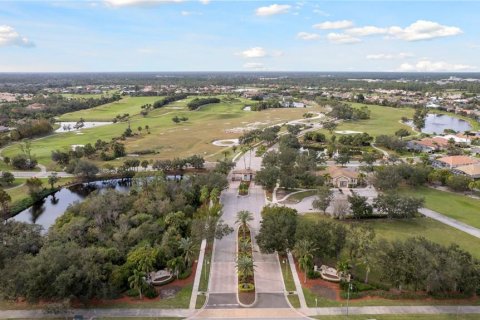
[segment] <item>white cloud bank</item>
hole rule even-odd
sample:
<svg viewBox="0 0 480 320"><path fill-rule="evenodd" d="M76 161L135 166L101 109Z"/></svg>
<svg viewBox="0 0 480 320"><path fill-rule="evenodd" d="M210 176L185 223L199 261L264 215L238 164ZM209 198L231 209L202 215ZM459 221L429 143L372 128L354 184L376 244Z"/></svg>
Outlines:
<svg viewBox="0 0 480 320"><path fill-rule="evenodd" d="M477 69L477 67L469 65L461 64L455 64L449 63L442 61L438 61L436 62L428 60L421 60L416 63L412 64L406 63L401 64L397 71L408 72L440 72L444 71L448 72L457 71L472 71Z"/></svg>
<svg viewBox="0 0 480 320"><path fill-rule="evenodd" d="M256 15L259 16L268 16L288 13L291 8L291 6L290 5L286 5L272 4L273 5L262 7L260 7L255 10Z"/></svg>
<svg viewBox="0 0 480 320"><path fill-rule="evenodd" d="M32 47L34 46L34 43L27 38L19 34L13 27L6 25L0 25L0 47L9 46Z"/></svg>
<svg viewBox="0 0 480 320"><path fill-rule="evenodd" d="M461 35L463 32L459 27L443 25L437 22L424 20L418 20L406 27L393 26L387 27L370 26L354 27L354 23L349 20L340 20L336 21L328 21L313 25L312 28L323 30L344 30L340 33L331 33L327 35L327 39L334 43L356 43L361 42L362 37L381 35L388 39L397 39L412 42ZM308 36L307 32L297 34L298 38L305 40L311 40L314 38Z"/></svg>

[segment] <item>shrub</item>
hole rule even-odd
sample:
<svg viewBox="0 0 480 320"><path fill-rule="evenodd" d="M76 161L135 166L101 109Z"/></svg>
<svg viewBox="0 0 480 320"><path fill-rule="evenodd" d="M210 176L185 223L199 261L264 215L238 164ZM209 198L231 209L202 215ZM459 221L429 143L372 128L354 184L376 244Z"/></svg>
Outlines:
<svg viewBox="0 0 480 320"><path fill-rule="evenodd" d="M144 289L144 293L143 291L145 297L151 299L156 298L158 295L157 291L156 291L154 286L152 285L150 285Z"/></svg>

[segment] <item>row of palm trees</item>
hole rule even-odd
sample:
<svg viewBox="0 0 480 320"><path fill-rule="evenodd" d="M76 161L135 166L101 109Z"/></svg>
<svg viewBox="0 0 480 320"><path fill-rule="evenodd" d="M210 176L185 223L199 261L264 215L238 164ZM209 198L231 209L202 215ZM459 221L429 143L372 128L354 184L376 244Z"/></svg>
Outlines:
<svg viewBox="0 0 480 320"><path fill-rule="evenodd" d="M255 267L252 254L252 248L251 239L249 235L247 236L248 227L248 223L254 219L252 213L246 210L242 210L237 213L237 218L235 223L239 224L242 231L238 239L238 255L236 263L236 266L240 282L243 289L247 289L253 285L249 281L250 278L254 276L254 269Z"/></svg>

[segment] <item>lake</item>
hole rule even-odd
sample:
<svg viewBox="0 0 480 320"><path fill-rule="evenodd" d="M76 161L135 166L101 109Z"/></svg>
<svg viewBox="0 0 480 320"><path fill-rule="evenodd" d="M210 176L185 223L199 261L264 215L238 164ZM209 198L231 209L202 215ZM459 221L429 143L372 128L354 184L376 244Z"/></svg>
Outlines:
<svg viewBox="0 0 480 320"><path fill-rule="evenodd" d="M57 192L39 201L29 208L22 211L10 219L21 222L32 223L38 224L42 226L45 232L54 224L56 219L65 213L68 207L74 203L81 202L94 191L104 192L110 189L122 192L128 192L133 184L133 180L129 179L122 180L120 179L113 179L80 184L72 186L67 188L63 188ZM170 180L180 180L187 177L178 175L167 175L166 178Z"/></svg>
<svg viewBox="0 0 480 320"><path fill-rule="evenodd" d="M459 132L467 131L472 129L471 125L467 121L454 117L448 115L440 114L428 114L425 122L425 126L422 130L423 133L433 134L434 133L438 134L442 134L446 128L452 130Z"/></svg>

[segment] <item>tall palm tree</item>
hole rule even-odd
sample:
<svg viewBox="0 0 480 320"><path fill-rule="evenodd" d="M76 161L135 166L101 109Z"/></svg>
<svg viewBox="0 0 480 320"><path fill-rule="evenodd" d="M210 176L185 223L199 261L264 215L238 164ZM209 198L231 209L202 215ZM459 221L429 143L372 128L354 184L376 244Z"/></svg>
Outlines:
<svg viewBox="0 0 480 320"><path fill-rule="evenodd" d="M187 237L188 238L184 238L180 239L180 242L179 247L182 251L185 264L186 267L190 267L197 252L197 246L193 241L191 238Z"/></svg>
<svg viewBox="0 0 480 320"><path fill-rule="evenodd" d="M142 299L142 289L145 284L145 279L146 275L144 271L134 270L133 275L131 275L128 279L128 283L129 281L130 288L137 290L139 294L140 299Z"/></svg>
<svg viewBox="0 0 480 320"><path fill-rule="evenodd" d="M312 252L316 249L312 241L306 239L302 239L297 242L294 248L293 252L295 256L298 260L300 268L304 271L305 276L304 279L304 283L306 283L308 270L312 269L313 261L313 256Z"/></svg>
<svg viewBox="0 0 480 320"><path fill-rule="evenodd" d="M246 236L246 229L248 226L248 222L254 220L253 215L252 213L246 210L244 210L237 212L237 214L235 223L240 223L243 231L243 238L247 237Z"/></svg>
<svg viewBox="0 0 480 320"><path fill-rule="evenodd" d="M248 278L254 274L254 270L255 266L252 257L244 255L241 256L237 258L236 265L237 271L239 275L243 287L246 288L248 284Z"/></svg>

